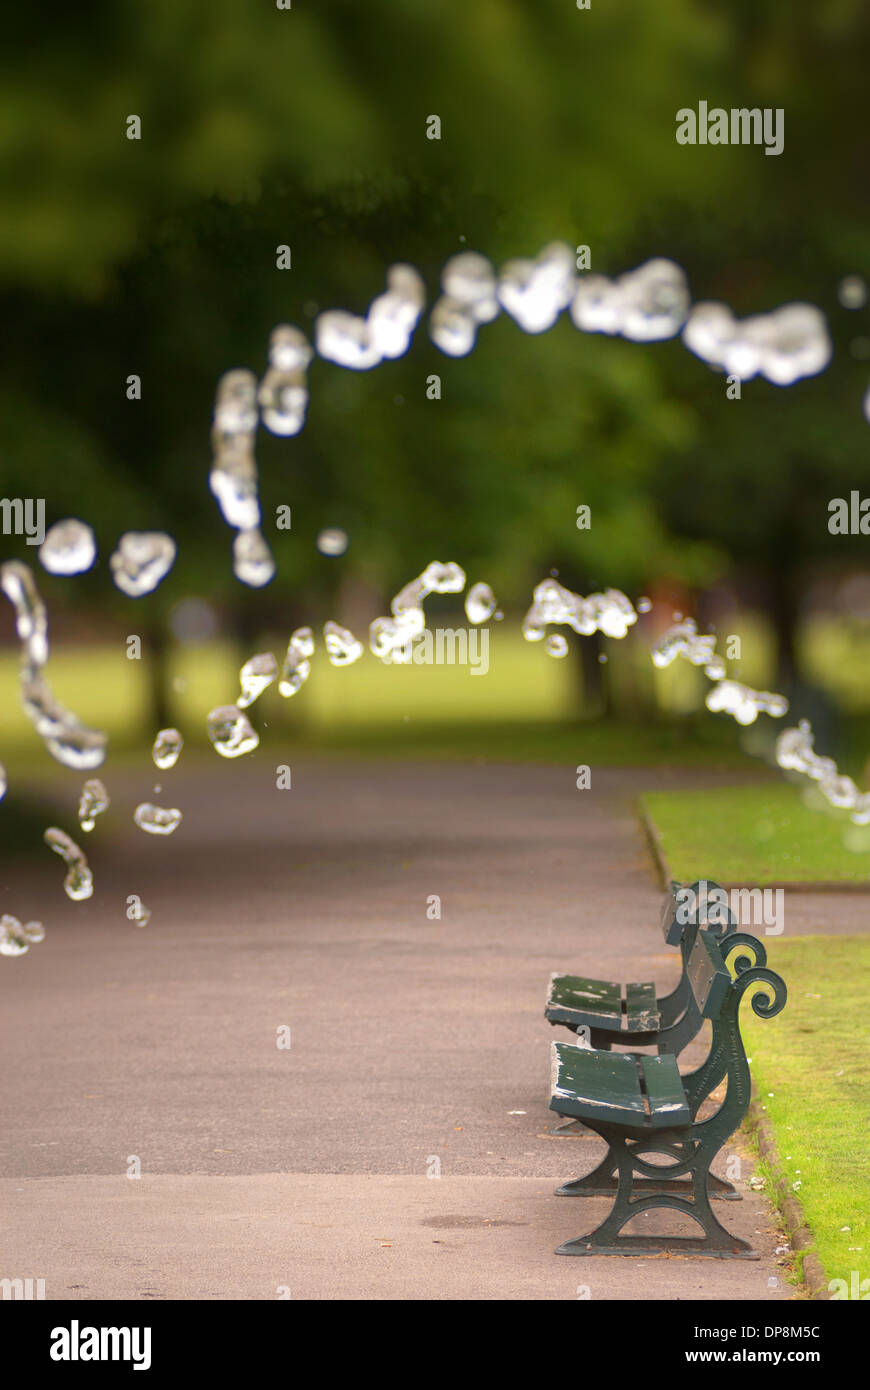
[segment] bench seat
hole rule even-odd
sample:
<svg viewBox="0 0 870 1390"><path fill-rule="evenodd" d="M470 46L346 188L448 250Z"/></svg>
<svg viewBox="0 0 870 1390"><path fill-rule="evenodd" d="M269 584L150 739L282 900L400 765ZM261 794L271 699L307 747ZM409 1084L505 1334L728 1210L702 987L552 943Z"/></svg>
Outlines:
<svg viewBox="0 0 870 1390"><path fill-rule="evenodd" d="M618 1123L622 1128L641 1131L690 1125L692 1117L676 1060L672 1055L649 1056L593 1050L566 1043L552 1043L551 1109L578 1119Z"/></svg>
<svg viewBox="0 0 870 1390"><path fill-rule="evenodd" d="M551 1023L561 1023L573 1028L585 1026L629 1033L653 1031L662 1027L655 985L651 982L626 984L624 999L620 983L555 972L550 979L546 1016Z"/></svg>

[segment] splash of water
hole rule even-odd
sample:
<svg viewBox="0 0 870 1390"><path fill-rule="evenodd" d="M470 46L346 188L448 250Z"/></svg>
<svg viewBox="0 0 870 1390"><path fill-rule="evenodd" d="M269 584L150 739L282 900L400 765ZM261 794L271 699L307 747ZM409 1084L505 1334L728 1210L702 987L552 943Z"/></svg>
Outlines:
<svg viewBox="0 0 870 1390"><path fill-rule="evenodd" d="M678 333L688 317L691 301L687 279L681 267L669 259L655 258L613 280L603 275L589 274L579 280L571 305L571 320L581 331L623 336L634 341L645 342L669 339Z"/></svg>
<svg viewBox="0 0 870 1390"><path fill-rule="evenodd" d="M0 587L13 606L15 614L16 633L22 646L22 660L34 667L43 667L48 659L47 612L36 586L32 570L23 562L9 561L0 565Z"/></svg>
<svg viewBox="0 0 870 1390"><path fill-rule="evenodd" d="M486 582L478 582L471 586L466 596L465 603L465 611L469 622L475 625L485 622L492 617L496 609L496 599L491 587Z"/></svg>
<svg viewBox="0 0 870 1390"><path fill-rule="evenodd" d="M403 653L408 654L412 639L425 630L424 599L433 593L461 592L466 582L466 574L457 563L432 561L421 574L402 588L391 602L392 616L379 617L371 623L369 631L369 646L374 655L388 661Z"/></svg>
<svg viewBox="0 0 870 1390"><path fill-rule="evenodd" d="M79 801L78 816L81 829L86 832L93 830L96 817L103 813L109 808L110 800L106 787L99 778L85 780Z"/></svg>
<svg viewBox="0 0 870 1390"><path fill-rule="evenodd" d="M768 313L738 321L727 305L715 302L702 302L693 307L683 332L683 341L690 350L713 367L746 381L759 374L778 386L789 386L826 368L832 356L832 346L824 316L816 306L802 303L787 304Z"/></svg>
<svg viewBox="0 0 870 1390"><path fill-rule="evenodd" d="M254 443L258 420L258 387L254 373L246 369L236 369L224 374L218 382L213 416L212 435L213 463L208 485L218 502L225 522L237 531L233 546L233 567L236 578L252 587L261 587L274 577L275 567L271 552L259 528L261 519L257 466L254 451ZM287 361L293 352L304 355L302 347L282 338L277 346L279 361Z"/></svg>
<svg viewBox="0 0 870 1390"><path fill-rule="evenodd" d="M90 898L93 893L93 876L84 854L78 845L63 831L56 827L49 827L44 834L45 843L64 859L68 869L63 886L68 897L76 902Z"/></svg>
<svg viewBox="0 0 870 1390"><path fill-rule="evenodd" d="M251 587L262 587L271 581L276 571L275 562L268 544L259 528L255 527L237 532L233 545L233 570L239 580Z"/></svg>
<svg viewBox="0 0 870 1390"><path fill-rule="evenodd" d="M719 681L724 679L726 672L724 661L715 651L716 637L712 634L698 635L695 621L689 618L676 623L666 631L652 649L652 659L655 666L660 669L668 666L678 657L682 657L695 666L702 666L710 680Z"/></svg>
<svg viewBox="0 0 870 1390"><path fill-rule="evenodd" d="M500 272L498 282L498 298L506 312L528 333L537 334L548 330L572 301L577 284L575 254L572 248L564 243L556 242L548 245L533 259L517 259L506 262Z"/></svg>
<svg viewBox="0 0 870 1390"><path fill-rule="evenodd" d="M45 931L41 922L33 921L23 924L11 914L4 914L0 919L0 955L19 956L27 952L31 944L39 943L44 939Z"/></svg>
<svg viewBox="0 0 870 1390"><path fill-rule="evenodd" d="M70 518L55 523L47 532L38 552L40 563L50 573L60 575L73 575L86 572L92 567L96 559L97 551L95 536L91 527L78 519Z"/></svg>
<svg viewBox="0 0 870 1390"><path fill-rule="evenodd" d="M485 257L474 252L464 252L448 260L443 269L441 280L443 294L434 305L429 318L429 335L443 353L457 357L467 355L474 347L479 325L495 320L500 311L497 280L492 265Z"/></svg>
<svg viewBox="0 0 870 1390"><path fill-rule="evenodd" d="M261 518L258 489L258 477L254 449L254 441L257 424L257 383L253 372L243 369L228 371L218 380L212 427L213 466L209 478L209 486L218 503L226 524L238 529L250 529L259 525Z"/></svg>
<svg viewBox="0 0 870 1390"><path fill-rule="evenodd" d="M324 637L328 659L333 666L345 666L354 663L363 655L364 649L362 643L347 629L340 626L331 620L324 625Z"/></svg>
<svg viewBox="0 0 870 1390"><path fill-rule="evenodd" d="M256 654L244 663L239 672L241 693L236 702L237 707L241 709L250 706L268 686L274 682L278 675L278 666L275 656L270 652Z"/></svg>
<svg viewBox="0 0 870 1390"><path fill-rule="evenodd" d="M339 528L326 528L319 533L316 539L316 547L321 554L331 557L339 556L345 553L349 543L347 533Z"/></svg>
<svg viewBox="0 0 870 1390"><path fill-rule="evenodd" d="M407 350L425 301L425 288L419 273L410 265L401 264L390 267L387 273L387 291L372 302L365 319L340 309L321 312L315 323L315 344L320 356L341 366L357 370L369 370L385 359L401 357Z"/></svg>
<svg viewBox="0 0 870 1390"><path fill-rule="evenodd" d="M568 625L581 636L587 636L597 631L611 637L622 638L637 620L637 615L629 599L620 590L608 589L603 593L593 593L586 598L564 587L552 578L547 578L534 588L532 604L525 616L522 627L523 635L528 641L543 641L547 625Z"/></svg>
<svg viewBox="0 0 870 1390"><path fill-rule="evenodd" d="M303 428L308 401L307 369L313 355L313 351L304 334L297 328L282 324L274 330L271 336L269 350L269 367L259 387L258 400L264 425L273 434L292 437Z"/></svg>
<svg viewBox="0 0 870 1390"><path fill-rule="evenodd" d="M160 770L167 770L175 766L183 747L183 738L179 730L173 727L169 727L159 731L155 738L152 750L152 757L155 764Z"/></svg>
<svg viewBox="0 0 870 1390"><path fill-rule="evenodd" d="M176 808L163 808L147 802L137 806L134 812L134 820L137 826L147 833L166 836L172 834L182 821L182 812Z"/></svg>
<svg viewBox="0 0 870 1390"><path fill-rule="evenodd" d="M280 674L279 693L286 698L296 694L301 687L309 678L311 671L310 659L313 655L315 648L313 633L311 627L302 627L292 632Z"/></svg>
<svg viewBox="0 0 870 1390"><path fill-rule="evenodd" d="M139 597L153 592L171 570L176 557L176 544L168 534L161 532L131 532L122 534L117 549L110 557L109 563L116 586L129 597Z"/></svg>
<svg viewBox="0 0 870 1390"><path fill-rule="evenodd" d="M763 712L775 717L781 717L788 711L788 702L785 697L777 693L757 691L736 681L726 679L718 682L708 691L705 702L708 708L713 712L724 712L732 715L739 724L746 726L755 722L759 713Z"/></svg>
<svg viewBox="0 0 870 1390"><path fill-rule="evenodd" d="M238 757L254 750L259 744L259 736L251 724L246 714L235 705L225 705L214 708L209 714L207 721L207 730L210 741L221 756L228 758Z"/></svg>
<svg viewBox="0 0 870 1390"><path fill-rule="evenodd" d="M780 768L798 773L817 783L820 793L834 808L850 810L850 820L859 825L870 824L870 794L861 792L852 779L839 773L836 761L830 757L819 755L814 748L814 735L809 721L804 719L795 727L784 730L777 739L775 749L776 762Z"/></svg>
<svg viewBox="0 0 870 1390"><path fill-rule="evenodd" d="M21 644L19 680L22 707L51 755L66 766L79 770L89 770L100 766L105 757L107 741L106 733L90 729L56 699L43 670L48 658L47 615L30 568L21 562L11 561L0 566L0 586L15 608L16 628Z"/></svg>

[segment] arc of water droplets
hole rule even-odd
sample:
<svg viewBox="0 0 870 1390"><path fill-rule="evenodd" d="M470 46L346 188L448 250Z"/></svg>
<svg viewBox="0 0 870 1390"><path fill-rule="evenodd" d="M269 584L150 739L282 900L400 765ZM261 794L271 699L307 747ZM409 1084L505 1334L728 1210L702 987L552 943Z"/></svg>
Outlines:
<svg viewBox="0 0 870 1390"><path fill-rule="evenodd" d="M51 755L66 766L80 770L90 770L101 765L106 756L107 734L90 729L56 699L43 670L48 661L47 616L45 606L38 592L31 569L23 562L9 561L0 566L0 586L15 610L16 629L21 645L19 677L22 707Z"/></svg>
<svg viewBox="0 0 870 1390"><path fill-rule="evenodd" d="M49 827L44 834L45 843L65 860L68 868L63 887L68 897L75 901L80 901L91 897L93 892L93 876L84 854L78 845L63 831L56 827Z"/></svg>
<svg viewBox="0 0 870 1390"><path fill-rule="evenodd" d="M508 260L497 274L488 258L469 250L449 259L441 272L442 293L430 312L429 334L441 352L460 357L473 350L480 325L490 322L504 309L527 333L538 334L552 327L566 308L578 330L616 335L640 342L664 340L682 333L684 344L712 367L747 378L760 374L779 385L789 385L828 366L832 350L824 315L812 304L793 303L739 322L726 304L692 303L684 269L668 258L654 258L615 278L589 273L578 275L574 249L565 243L553 242L533 258ZM276 435L294 436L304 427L308 399L307 372L313 350L301 330L285 323L271 333L268 367L259 387L253 372L240 368L224 374L218 384L212 432L214 458L209 482L226 522L237 531L233 546L233 568L238 579L256 588L270 582L276 570L272 554L260 528L261 517L254 443L260 409L265 426ZM374 300L364 318L342 310L326 310L315 319L315 346L320 357L352 370L366 370L406 352L425 304L425 284L415 268L402 262L388 268L386 291Z"/></svg>

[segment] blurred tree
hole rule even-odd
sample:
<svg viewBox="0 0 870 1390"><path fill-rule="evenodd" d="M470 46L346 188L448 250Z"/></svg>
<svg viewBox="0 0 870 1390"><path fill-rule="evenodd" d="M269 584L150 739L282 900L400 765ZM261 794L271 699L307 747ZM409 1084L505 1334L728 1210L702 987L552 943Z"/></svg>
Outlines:
<svg viewBox="0 0 870 1390"><path fill-rule="evenodd" d="M653 254L670 254L689 269L697 298L724 297L745 313L804 297L831 309L840 273L870 268L864 89L869 19L859 0L842 0L794 19L779 3L613 2L581 12L560 0L524 8L513 0L334 3L326 9L106 0L51 19L16 11L7 19L0 89L0 150L6 193L0 213L5 441L3 489L46 495L51 517L79 513L95 523L104 557L122 529L170 528L180 547L174 575L135 610L157 644L168 605L187 593L207 593L242 630L328 617L346 574L386 594L434 557L461 559L472 578L488 577L505 605L525 605L532 585L555 565L571 588L618 584L639 590L662 573L694 586L749 566L769 585L784 669L792 658L795 604L805 566L847 552L826 533L826 499L861 474L860 368L852 361L785 394L763 383L747 384L741 402L725 402L724 383L674 343L649 348L578 334L566 323L534 342L507 320L483 330L472 363L445 359L420 332L409 357L362 375L314 362L309 424L296 440L259 439L263 507L280 574L264 593L247 591L231 577L229 533L207 488L209 421L216 377L236 364L263 370L269 329L283 319L309 330L319 308L365 309L393 259L419 264L434 298L443 259L468 246L499 258L531 253L556 236L591 246L593 270L614 273ZM769 159L759 147L686 147L675 144L675 112L703 95L717 104L785 108L785 153ZM323 525L343 525L352 541L343 561L322 558L312 542ZM103 570L75 592L129 615ZM279 503L293 506L292 533L270 524ZM424 381L434 371L443 378L442 400L427 401ZM128 373L142 375L142 401L125 399ZM276 270L275 247L289 243L294 269ZM592 506L592 530L575 529L579 503ZM441 115L442 140L426 140L428 114ZM126 139L127 115L141 116L141 140ZM838 337L851 332L839 310Z"/></svg>

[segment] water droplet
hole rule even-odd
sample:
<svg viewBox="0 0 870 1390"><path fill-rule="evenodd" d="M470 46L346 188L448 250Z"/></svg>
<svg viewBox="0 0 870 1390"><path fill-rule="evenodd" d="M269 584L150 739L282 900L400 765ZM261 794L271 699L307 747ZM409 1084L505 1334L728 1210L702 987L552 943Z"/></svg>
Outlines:
<svg viewBox="0 0 870 1390"><path fill-rule="evenodd" d="M278 674L277 662L271 651L254 655L241 668L239 673L241 694L236 703L238 708L248 708L259 696L276 678Z"/></svg>
<svg viewBox="0 0 870 1390"><path fill-rule="evenodd" d="M233 543L233 572L240 581L252 587L261 587L271 581L275 573L275 565L270 549L261 532L256 528L239 531Z"/></svg>
<svg viewBox="0 0 870 1390"><path fill-rule="evenodd" d="M68 868L63 887L68 897L74 901L79 901L90 898L93 892L93 876L84 854L78 845L64 832L56 827L49 827L44 834L44 841L51 849L62 857Z"/></svg>
<svg viewBox="0 0 870 1390"><path fill-rule="evenodd" d="M683 268L667 258L655 258L620 277L617 289L621 320L620 331L625 338L641 342L661 340L676 336L685 322L691 305L688 283Z"/></svg>
<svg viewBox="0 0 870 1390"><path fill-rule="evenodd" d="M321 531L316 538L316 547L323 555L333 557L344 554L347 549L349 540L346 532L339 528L328 528Z"/></svg>
<svg viewBox="0 0 870 1390"><path fill-rule="evenodd" d="M562 634L552 634L546 640L545 645L545 649L550 656L556 658L564 658L567 654L569 649L567 640Z"/></svg>
<svg viewBox="0 0 870 1390"><path fill-rule="evenodd" d="M343 666L351 664L358 660L363 654L363 644L347 629L329 620L324 626L324 636L328 659L333 666Z"/></svg>
<svg viewBox="0 0 870 1390"><path fill-rule="evenodd" d="M840 282L837 289L837 294L840 304L845 308L852 310L863 308L867 302L868 294L866 282L859 275L846 275Z"/></svg>
<svg viewBox="0 0 870 1390"><path fill-rule="evenodd" d="M385 662L400 664L407 663L411 656L411 641L426 629L423 601L429 594L459 592L465 587L466 577L464 570L455 562L444 563L433 560L419 576L404 586L391 602L392 617L383 616L374 620L369 628L369 645L373 653Z"/></svg>
<svg viewBox="0 0 870 1390"><path fill-rule="evenodd" d="M78 815L80 825L83 831L89 832L93 829L96 817L106 811L111 803L105 786L101 780L96 778L87 780L83 786L79 802Z"/></svg>
<svg viewBox="0 0 870 1390"><path fill-rule="evenodd" d="M310 676L311 668L310 659L315 650L313 633L311 627L302 627L292 633L280 674L279 693L284 697L290 697L296 693Z"/></svg>
<svg viewBox="0 0 870 1390"><path fill-rule="evenodd" d="M575 271L575 253L571 247L562 243L551 243L533 260L511 260L502 267L498 281L498 297L503 307L526 332L539 333L547 330L555 323L560 314L572 301L577 283Z"/></svg>
<svg viewBox="0 0 870 1390"><path fill-rule="evenodd" d="M570 316L575 326L582 331L613 335L618 333L622 324L623 312L619 285L606 276L597 274L586 274L578 281L570 308Z"/></svg>
<svg viewBox="0 0 870 1390"><path fill-rule="evenodd" d="M645 614L651 611L652 605L651 600L646 597L640 597L637 602L636 607L638 614Z"/></svg>
<svg viewBox="0 0 870 1390"><path fill-rule="evenodd" d="M637 614L625 594L618 590L609 589L602 593L594 593L585 598L567 589L552 578L547 578L533 590L533 602L523 621L523 636L530 641L542 640L547 624L568 625L582 637L600 631L610 637L622 638L637 620Z"/></svg>
<svg viewBox="0 0 870 1390"><path fill-rule="evenodd" d="M240 711L236 705L225 705L214 708L208 715L207 726L209 738L218 753L227 758L234 758L250 752L259 745L259 737L244 712Z"/></svg>
<svg viewBox="0 0 870 1390"><path fill-rule="evenodd" d="M183 748L183 738L178 728L170 727L159 731L155 738L152 750L152 757L156 766L162 770L166 770L174 767Z"/></svg>
<svg viewBox="0 0 870 1390"><path fill-rule="evenodd" d="M432 340L439 349L446 354L455 357L467 356L475 345L477 330L477 322L469 309L459 302L449 297L442 297L435 304L429 317L429 333Z"/></svg>
<svg viewBox="0 0 870 1390"><path fill-rule="evenodd" d="M92 528L79 520L71 518L56 522L47 532L38 553L41 564L50 573L61 575L73 575L88 571L95 562L97 551L95 537Z"/></svg>
<svg viewBox="0 0 870 1390"><path fill-rule="evenodd" d="M766 713L773 717L780 717L787 712L788 702L783 696L770 692L756 691L736 681L722 680L712 687L706 697L707 708L714 712L724 712L732 715L739 724L747 726L755 722L759 713Z"/></svg>
<svg viewBox="0 0 870 1390"><path fill-rule="evenodd" d="M313 354L305 335L299 330L286 324L274 329L270 340L269 357L270 365L259 387L258 398L264 424L269 431L280 436L296 435L303 428L308 401L306 370Z"/></svg>
<svg viewBox="0 0 870 1390"><path fill-rule="evenodd" d="M13 606L15 613L16 631L27 659L33 666L42 667L48 660L47 617L45 606L37 590L32 571L28 565L18 561L8 561L0 566L0 587Z"/></svg>
<svg viewBox="0 0 870 1390"><path fill-rule="evenodd" d="M485 622L494 615L496 607L496 600L492 589L486 582L478 582L469 588L465 602L465 611L469 622L476 625Z"/></svg>
<svg viewBox="0 0 870 1390"><path fill-rule="evenodd" d="M182 820L182 812L176 808L162 808L151 803L142 803L136 807L133 818L138 827L149 834L166 835L172 834Z"/></svg>
<svg viewBox="0 0 870 1390"><path fill-rule="evenodd" d="M127 532L120 537L117 550L110 556L110 565L116 586L130 597L139 597L154 591L171 569L176 557L176 544L168 534L160 532Z"/></svg>
<svg viewBox="0 0 870 1390"><path fill-rule="evenodd" d="M8 956L20 956L26 953L31 943L26 932L19 920L10 914L4 914L0 919L0 954ZM39 924L34 923L30 926L38 926Z"/></svg>

